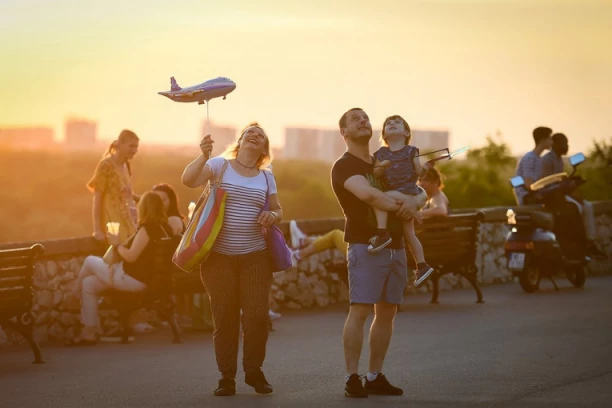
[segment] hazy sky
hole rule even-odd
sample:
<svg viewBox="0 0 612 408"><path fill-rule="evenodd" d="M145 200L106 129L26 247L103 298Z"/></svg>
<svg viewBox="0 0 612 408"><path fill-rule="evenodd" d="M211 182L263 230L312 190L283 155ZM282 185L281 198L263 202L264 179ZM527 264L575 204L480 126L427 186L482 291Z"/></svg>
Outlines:
<svg viewBox="0 0 612 408"><path fill-rule="evenodd" d="M380 0L374 1L210 0L0 0L0 126L36 124L54 126L57 137L63 138L63 119L70 115L98 120L101 137L112 138L123 128L135 129L144 143L195 143L207 108L193 104L179 104L155 93L169 89L169 77L173 75L183 88L217 76L226 76L237 82L237 88L226 100L214 99L209 107L212 120L240 127L250 120L258 120L268 131L275 145L283 144L283 126L336 127L340 114L354 105L365 108L377 128L388 114L402 114L414 128L448 129L451 133L451 147L482 144L485 136L499 129L517 153L531 148L531 129L544 124L567 134L573 151L588 147L593 139L612 138L612 1L576 0Z"/></svg>

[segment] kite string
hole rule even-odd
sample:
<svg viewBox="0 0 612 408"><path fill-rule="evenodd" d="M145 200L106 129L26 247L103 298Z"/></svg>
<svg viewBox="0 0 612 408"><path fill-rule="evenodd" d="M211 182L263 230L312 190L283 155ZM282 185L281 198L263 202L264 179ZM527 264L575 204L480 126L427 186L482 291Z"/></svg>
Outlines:
<svg viewBox="0 0 612 408"><path fill-rule="evenodd" d="M206 106L207 114L206 112L207 118L207 134L209 134L210 136L211 129L209 115L209 105L210 101L208 101L206 102Z"/></svg>

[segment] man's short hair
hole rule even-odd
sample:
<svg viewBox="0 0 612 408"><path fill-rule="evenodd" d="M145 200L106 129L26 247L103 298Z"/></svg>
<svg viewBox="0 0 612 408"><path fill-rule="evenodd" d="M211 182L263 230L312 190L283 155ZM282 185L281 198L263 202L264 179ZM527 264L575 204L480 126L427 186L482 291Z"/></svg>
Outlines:
<svg viewBox="0 0 612 408"><path fill-rule="evenodd" d="M552 129L547 127L538 127L533 130L533 138L535 142L536 146L538 144L552 135Z"/></svg>
<svg viewBox="0 0 612 408"><path fill-rule="evenodd" d="M553 143L565 142L568 141L567 137L562 133L556 133L552 135L552 139Z"/></svg>
<svg viewBox="0 0 612 408"><path fill-rule="evenodd" d="M352 108L345 112L341 117L339 121L339 129L346 128L347 124L347 118L348 114L354 111L358 110L363 111L363 109L357 107L353 108Z"/></svg>

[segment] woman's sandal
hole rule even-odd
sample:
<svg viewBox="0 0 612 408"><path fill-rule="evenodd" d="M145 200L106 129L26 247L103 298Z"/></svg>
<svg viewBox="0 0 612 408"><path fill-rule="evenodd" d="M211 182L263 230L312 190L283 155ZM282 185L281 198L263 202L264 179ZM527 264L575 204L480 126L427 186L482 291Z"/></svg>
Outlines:
<svg viewBox="0 0 612 408"><path fill-rule="evenodd" d="M80 346L92 346L97 344L97 340L93 340L81 338L82 337L79 337L71 339L65 343L65 346L69 347Z"/></svg>

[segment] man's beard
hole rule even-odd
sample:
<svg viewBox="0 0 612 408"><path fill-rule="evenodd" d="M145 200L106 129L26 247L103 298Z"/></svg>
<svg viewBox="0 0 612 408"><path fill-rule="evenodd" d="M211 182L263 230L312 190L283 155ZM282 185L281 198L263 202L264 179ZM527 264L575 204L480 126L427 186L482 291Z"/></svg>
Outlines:
<svg viewBox="0 0 612 408"><path fill-rule="evenodd" d="M369 145L369 142L372 136L371 132L368 136L353 136L349 139L354 143L358 145L366 146Z"/></svg>

